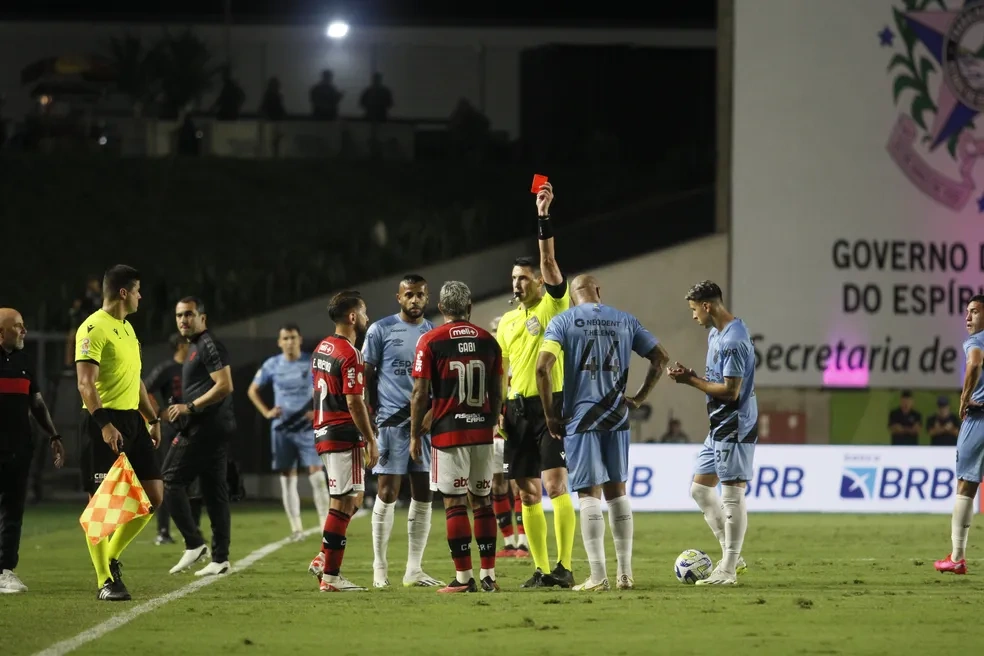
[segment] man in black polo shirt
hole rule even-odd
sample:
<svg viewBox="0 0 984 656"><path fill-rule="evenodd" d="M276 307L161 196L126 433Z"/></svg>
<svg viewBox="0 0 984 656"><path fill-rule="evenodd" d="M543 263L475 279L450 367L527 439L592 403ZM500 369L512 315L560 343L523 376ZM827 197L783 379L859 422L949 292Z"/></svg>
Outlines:
<svg viewBox="0 0 984 656"><path fill-rule="evenodd" d="M913 407L914 403L911 391L902 390L899 407L891 411L888 422L892 445L919 445L919 434L922 423L922 415Z"/></svg>
<svg viewBox="0 0 984 656"><path fill-rule="evenodd" d="M956 446L961 424L960 419L950 411L950 400L945 396L939 396L937 400L938 411L927 419L926 428L930 438L930 444L934 446Z"/></svg>
<svg viewBox="0 0 984 656"><path fill-rule="evenodd" d="M176 333L169 338L169 342L173 349L173 356L154 367L144 381L149 395L157 401L161 407L182 402L182 370L189 347L188 341ZM165 501L155 512L158 526L158 533L155 541L155 545L173 544L174 540L170 535L170 515ZM170 447L177 434L177 425L169 422L163 422L161 447L156 451L163 470Z"/></svg>
<svg viewBox="0 0 984 656"><path fill-rule="evenodd" d="M27 358L22 351L26 334L25 324L19 312L8 308L0 308L0 593L13 593L26 592L27 588L14 573L18 560L18 555L30 468L34 445L31 433L30 414L49 438L56 468L60 468L64 462L64 449L36 383Z"/></svg>
<svg viewBox="0 0 984 656"><path fill-rule="evenodd" d="M197 477L212 529L212 562L196 572L196 576L225 574L229 571L230 517L227 475L227 448L235 426L231 392L233 388L231 370L226 349L207 329L205 306L197 297L185 297L176 305L176 320L180 334L189 341L190 346L182 371L182 403L171 405L166 413L170 422L180 422L177 440L172 444L164 477L166 501L173 520L185 539L186 549L178 563L170 571L171 575L180 572L209 555L209 549L192 515L187 488Z"/></svg>

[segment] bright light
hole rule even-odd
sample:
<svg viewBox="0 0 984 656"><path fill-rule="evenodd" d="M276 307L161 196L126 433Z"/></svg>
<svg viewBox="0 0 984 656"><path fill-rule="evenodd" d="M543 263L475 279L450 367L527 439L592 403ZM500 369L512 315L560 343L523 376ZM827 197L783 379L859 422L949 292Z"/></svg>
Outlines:
<svg viewBox="0 0 984 656"><path fill-rule="evenodd" d="M342 39L348 34L349 26L345 21L332 21L327 28L326 33L329 38L336 39Z"/></svg>

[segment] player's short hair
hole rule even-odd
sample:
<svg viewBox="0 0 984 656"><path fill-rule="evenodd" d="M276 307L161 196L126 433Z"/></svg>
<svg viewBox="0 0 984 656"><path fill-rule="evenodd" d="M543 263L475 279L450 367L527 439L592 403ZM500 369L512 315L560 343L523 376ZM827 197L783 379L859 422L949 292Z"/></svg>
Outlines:
<svg viewBox="0 0 984 656"><path fill-rule="evenodd" d="M721 301L723 297L721 288L715 283L709 280L704 280L697 283L690 289L685 297L685 300L696 302Z"/></svg>
<svg viewBox="0 0 984 656"><path fill-rule="evenodd" d="M110 267L104 274L102 284L103 297L107 299L112 299L116 297L121 289L132 290L135 285L140 279L140 274L138 270L132 266L121 264Z"/></svg>
<svg viewBox="0 0 984 656"><path fill-rule="evenodd" d="M514 266L518 266L526 268L530 268L535 276L539 276L541 272L540 270L539 259L531 256L519 256L514 261Z"/></svg>
<svg viewBox="0 0 984 656"><path fill-rule="evenodd" d="M401 284L412 285L420 284L422 283L426 284L427 283L426 279L422 276L418 274L414 273L405 274L401 280Z"/></svg>
<svg viewBox="0 0 984 656"><path fill-rule="evenodd" d="M365 302L362 298L360 292L352 290L347 290L335 294L330 301L328 307L329 316L333 322L338 323L346 318L346 316Z"/></svg>
<svg viewBox="0 0 984 656"><path fill-rule="evenodd" d="M293 332L297 332L299 336L301 332L299 325L293 322L286 322L281 325L279 330L284 331Z"/></svg>
<svg viewBox="0 0 984 656"><path fill-rule="evenodd" d="M168 341L173 350L173 351L177 352L181 345L187 343L187 340L178 333L173 333L169 336Z"/></svg>
<svg viewBox="0 0 984 656"><path fill-rule="evenodd" d="M471 304L471 293L469 287L464 283L460 281L447 281L441 286L439 301L442 311L445 315L453 317L466 317L469 313L469 307Z"/></svg>
<svg viewBox="0 0 984 656"><path fill-rule="evenodd" d="M204 301L199 297L190 295L179 299L178 304L194 304L198 313L201 314L206 314L206 307Z"/></svg>
<svg viewBox="0 0 984 656"><path fill-rule="evenodd" d="M969 299L968 304L975 302L982 303L980 304L984 305L984 294L977 294L979 295L975 295Z"/></svg>

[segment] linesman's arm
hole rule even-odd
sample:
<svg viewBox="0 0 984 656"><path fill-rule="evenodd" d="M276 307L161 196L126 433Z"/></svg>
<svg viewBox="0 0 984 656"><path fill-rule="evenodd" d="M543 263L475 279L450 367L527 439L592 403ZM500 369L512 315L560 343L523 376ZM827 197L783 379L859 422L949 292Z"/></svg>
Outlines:
<svg viewBox="0 0 984 656"><path fill-rule="evenodd" d="M644 382L634 396L626 397L626 404L631 408L638 408L646 399L659 380L669 359L668 355L662 344L657 344L645 357L649 360L650 364ZM740 389L740 378L739 380L739 391Z"/></svg>
<svg viewBox="0 0 984 656"><path fill-rule="evenodd" d="M984 363L984 352L979 348L970 348L967 355L965 379L960 399L959 414L961 420L966 419L968 409L981 406L971 400L972 394L977 385L981 372L982 361Z"/></svg>
<svg viewBox="0 0 984 656"><path fill-rule="evenodd" d="M77 375L77 386L86 408L100 428L104 442L117 454L124 443L122 436L109 420L108 415L103 406L95 385L99 375L99 364L93 361L78 361L76 365Z"/></svg>
<svg viewBox="0 0 984 656"><path fill-rule="evenodd" d="M553 235L552 222L550 218L549 209L554 197L551 183L545 183L537 195L536 203L538 214L538 238L540 254L540 268L542 277L549 293L551 286L558 286L565 282L555 256L555 244Z"/></svg>

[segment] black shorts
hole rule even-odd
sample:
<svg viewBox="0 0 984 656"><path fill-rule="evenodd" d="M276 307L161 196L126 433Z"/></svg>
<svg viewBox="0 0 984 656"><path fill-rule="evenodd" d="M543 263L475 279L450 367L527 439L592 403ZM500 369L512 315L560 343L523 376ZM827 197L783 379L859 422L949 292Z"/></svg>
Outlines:
<svg viewBox="0 0 984 656"><path fill-rule="evenodd" d="M142 415L136 410L107 410L111 424L123 435L123 449L139 481L161 480L161 469L153 444ZM105 475L119 457L103 440L101 430L89 412L83 409L80 418L80 435L82 439L81 461L80 465L84 490L90 494L94 493Z"/></svg>
<svg viewBox="0 0 984 656"><path fill-rule="evenodd" d="M508 437L504 443L503 469L505 478L512 480L524 478L540 478L543 471L558 468L566 468L564 442L553 438L548 432L542 404L539 397L524 397L520 399L508 399L506 406L505 430ZM562 393L554 393L554 406L560 409L562 402Z"/></svg>

